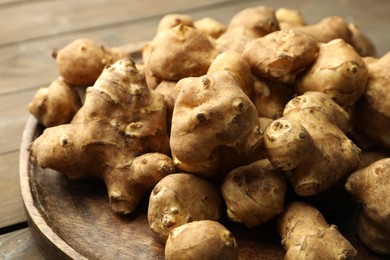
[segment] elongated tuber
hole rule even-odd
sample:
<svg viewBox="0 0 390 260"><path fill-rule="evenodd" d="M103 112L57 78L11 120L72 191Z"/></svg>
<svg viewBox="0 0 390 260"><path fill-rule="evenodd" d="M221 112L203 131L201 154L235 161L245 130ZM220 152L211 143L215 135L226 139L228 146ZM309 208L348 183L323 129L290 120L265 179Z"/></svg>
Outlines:
<svg viewBox="0 0 390 260"><path fill-rule="evenodd" d="M221 70L225 70L230 72L234 74L238 83L240 87L246 95L250 98L252 97L254 89L254 78L248 63L243 57L243 56L236 52L231 51L227 51L220 54L214 59L209 68L207 73L210 74L217 71Z"/></svg>
<svg viewBox="0 0 390 260"><path fill-rule="evenodd" d="M333 40L337 39L341 39L348 43L351 43L351 39L352 35L348 27L348 23L340 16L331 16L323 19L317 23L309 25L298 27L293 28L294 31L298 31L306 33L313 37L317 42L322 43L326 43Z"/></svg>

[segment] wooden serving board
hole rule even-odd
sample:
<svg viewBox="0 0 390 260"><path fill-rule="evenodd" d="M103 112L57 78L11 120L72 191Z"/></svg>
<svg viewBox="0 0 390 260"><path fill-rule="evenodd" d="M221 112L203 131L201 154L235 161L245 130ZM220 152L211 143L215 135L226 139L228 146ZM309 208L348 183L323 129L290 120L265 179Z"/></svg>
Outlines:
<svg viewBox="0 0 390 260"><path fill-rule="evenodd" d="M41 134L44 129L33 116L29 116L22 138L20 154L20 179L22 195L29 225L40 249L50 259L164 259L164 245L157 239L149 228L146 216L148 197L143 201L136 212L128 216L121 216L114 213L110 207L104 184L98 180L70 181L65 176L53 170L40 168L30 156L29 147L32 141ZM240 259L283 259L285 254L273 222L266 225L248 229L242 225L224 219L220 220L234 235L239 245ZM357 237L350 219L355 212L351 212L347 216L343 210L341 218L332 219L330 223L350 227L342 231L358 251L357 259L380 259L365 248ZM136 43L121 47L132 53L135 60L139 60L141 56L140 51L144 43Z"/></svg>

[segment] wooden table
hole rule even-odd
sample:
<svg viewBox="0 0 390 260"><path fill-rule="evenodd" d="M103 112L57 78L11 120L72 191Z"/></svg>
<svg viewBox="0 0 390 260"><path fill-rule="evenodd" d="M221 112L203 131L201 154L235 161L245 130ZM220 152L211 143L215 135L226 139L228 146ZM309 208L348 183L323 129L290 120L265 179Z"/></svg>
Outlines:
<svg viewBox="0 0 390 260"><path fill-rule="evenodd" d="M42 0L0 0L0 153L0 259L44 259L36 245L26 221L26 217L20 191L18 161L21 136L28 116L26 107L39 86L46 85L57 77L55 63L50 54L53 48L63 46L74 39L81 37L88 37L110 46L116 46L150 39L154 36L159 19L166 13L183 13L191 15L195 20L209 15L226 24L237 11L250 6L265 5L275 8L284 7L301 10L308 23L314 23L327 16L338 15L355 22L369 35L377 47L380 56L389 50L390 37L388 12L390 8L390 0L354 0L308 1L300 0L282 1L240 0L234 1L230 0L159 0L109 0L91 1L69 0L48 1Z"/></svg>

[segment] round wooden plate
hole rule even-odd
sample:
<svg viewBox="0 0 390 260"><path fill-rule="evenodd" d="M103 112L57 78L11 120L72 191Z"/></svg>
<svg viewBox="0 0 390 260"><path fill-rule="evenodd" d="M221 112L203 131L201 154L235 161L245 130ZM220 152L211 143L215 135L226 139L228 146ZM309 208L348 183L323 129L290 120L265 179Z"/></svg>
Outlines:
<svg viewBox="0 0 390 260"><path fill-rule="evenodd" d="M146 216L147 204L146 199L134 214L125 217L113 213L109 204L104 184L99 180L70 181L63 175L53 170L39 168L31 157L28 149L31 142L43 132L43 127L39 125L34 117L30 116L26 125L22 140L20 160L20 175L22 194L28 218L29 225L39 246L48 257L82 259L164 259L164 245L156 239L148 225ZM241 252L239 256L243 259L254 259L258 258L273 259L283 259L284 251L275 232L271 231L269 226L249 230L240 225L231 224L229 227L234 233L239 242Z"/></svg>
<svg viewBox="0 0 390 260"><path fill-rule="evenodd" d="M63 175L55 171L38 167L30 155L29 148L32 141L43 132L43 127L39 125L34 117L30 116L27 122L23 135L20 154L20 177L22 194L28 218L29 225L39 246L48 258L63 259L164 259L164 245L157 240L149 228L146 217L147 205L147 198L140 206L138 210L129 216L116 215L110 208L104 184L99 180L70 181ZM240 259L283 259L285 252L281 244L273 223L247 230L243 225L232 223L226 220L221 220L226 227L232 231L238 242L240 251ZM356 235L351 221L347 220L336 224L353 227L341 230L358 251L357 259L381 259L371 254L361 243Z"/></svg>

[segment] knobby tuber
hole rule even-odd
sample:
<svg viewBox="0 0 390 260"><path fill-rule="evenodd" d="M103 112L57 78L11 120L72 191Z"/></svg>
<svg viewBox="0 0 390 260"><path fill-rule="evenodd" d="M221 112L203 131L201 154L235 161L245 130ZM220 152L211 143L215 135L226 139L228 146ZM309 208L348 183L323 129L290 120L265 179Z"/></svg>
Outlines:
<svg viewBox="0 0 390 260"><path fill-rule="evenodd" d="M63 124L69 123L73 117L80 108L82 104L78 92L62 80L62 78L58 78L52 82L49 86L45 87L41 87L37 92L28 107L29 112L36 117L38 121L46 127L50 127Z"/></svg>
<svg viewBox="0 0 390 260"><path fill-rule="evenodd" d="M359 162L360 149L346 136L349 126L349 115L327 95L319 92L306 92L306 93L293 99L287 104L283 113L283 117L276 120L269 125L265 131L264 136L264 142L268 156L271 161L276 167L285 171L291 171L291 174L288 175L296 193L302 196L309 196L314 195L329 188L356 168Z"/></svg>
<svg viewBox="0 0 390 260"><path fill-rule="evenodd" d="M345 185L347 191L349 191L361 204L361 209L358 226L358 234L365 245L375 252L381 254L390 254L390 194L389 190L390 184L390 158L385 158L372 163L368 166L357 171L350 175Z"/></svg>
<svg viewBox="0 0 390 260"><path fill-rule="evenodd" d="M362 97L357 103L354 109L353 116L353 125L360 138L367 141L370 145L376 146L380 146L387 149L390 148L390 104L388 101L390 97L390 92L387 90L390 83L390 79L388 71L390 70L390 51L380 58L366 58L365 60L368 70L368 80L365 91Z"/></svg>
<svg viewBox="0 0 390 260"><path fill-rule="evenodd" d="M308 91L319 91L325 93L337 102L337 103L345 108L349 108L353 106L358 99L362 96L365 90L368 76L368 72L365 64L363 60L351 45L340 39L337 39L320 45L318 56L313 65L306 71L302 74L296 82L296 91L298 94L302 94Z"/></svg>
<svg viewBox="0 0 390 260"><path fill-rule="evenodd" d="M221 187L222 194L227 205L227 216L233 221L243 223L246 227L251 227L262 224L284 211L285 194L287 187L282 171L278 170L271 164L269 160L264 159L245 166L238 167L229 173L225 178Z"/></svg>
<svg viewBox="0 0 390 260"><path fill-rule="evenodd" d="M355 248L342 236L335 225L329 225L319 211L311 205L301 202L292 202L287 208L278 221L278 227L279 233L282 239L282 244L287 251L284 259L288 260L293 259L314 259L353 259L357 252Z"/></svg>
<svg viewBox="0 0 390 260"><path fill-rule="evenodd" d="M223 160L223 149L229 149L230 153L236 154L236 160L245 159L255 150L262 138L260 131L257 111L250 99L241 89L237 82L234 74L225 70L221 70L204 76L186 78L179 81L177 85L178 91L172 118L172 124L170 140L170 145L175 164L180 169L186 172L208 176L212 175L221 167L221 163L235 163Z"/></svg>
<svg viewBox="0 0 390 260"><path fill-rule="evenodd" d="M106 184L112 209L116 212L126 214L132 212L144 196L151 190L158 181L166 175L174 172L173 161L162 153L169 153L168 138L166 130L166 109L162 97L147 88L143 75L138 73L133 61L124 59L106 68L93 87L88 88L84 105L78 112L71 123L48 128L33 143L31 147L31 153L41 167L54 169L66 175L71 179L94 177L102 178Z"/></svg>

